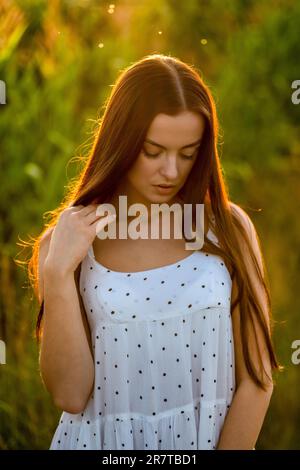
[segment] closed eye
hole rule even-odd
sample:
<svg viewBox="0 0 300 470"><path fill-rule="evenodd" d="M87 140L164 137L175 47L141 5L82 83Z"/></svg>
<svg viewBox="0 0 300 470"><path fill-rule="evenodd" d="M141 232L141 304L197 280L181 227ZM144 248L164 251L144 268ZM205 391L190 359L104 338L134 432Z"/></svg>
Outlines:
<svg viewBox="0 0 300 470"><path fill-rule="evenodd" d="M199 145L191 155L184 154L180 154L183 159L191 160L193 159L195 154L196 154L198 149L199 149ZM159 152L155 154L147 152L143 147L142 150L142 151L146 156L151 157L155 157L159 156L161 152Z"/></svg>

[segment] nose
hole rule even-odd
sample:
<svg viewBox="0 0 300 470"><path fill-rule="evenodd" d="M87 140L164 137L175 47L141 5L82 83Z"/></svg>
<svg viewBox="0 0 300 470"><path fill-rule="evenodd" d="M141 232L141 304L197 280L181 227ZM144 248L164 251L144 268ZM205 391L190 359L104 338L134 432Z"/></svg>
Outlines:
<svg viewBox="0 0 300 470"><path fill-rule="evenodd" d="M178 179L178 168L176 155L168 155L166 154L163 159L163 161L160 172L163 178L170 183L176 182Z"/></svg>

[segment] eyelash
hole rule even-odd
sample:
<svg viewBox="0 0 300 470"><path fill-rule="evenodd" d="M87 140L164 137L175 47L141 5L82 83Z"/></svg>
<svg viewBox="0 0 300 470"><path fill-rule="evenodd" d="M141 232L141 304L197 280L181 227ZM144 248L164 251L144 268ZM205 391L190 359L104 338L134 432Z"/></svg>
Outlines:
<svg viewBox="0 0 300 470"><path fill-rule="evenodd" d="M142 150L145 155L151 158L151 157L154 158L158 156L159 154L160 153L156 154L152 154L148 153L144 148ZM181 154L182 157L186 160L192 160L194 156L197 151L196 149L195 152L190 156L185 155Z"/></svg>

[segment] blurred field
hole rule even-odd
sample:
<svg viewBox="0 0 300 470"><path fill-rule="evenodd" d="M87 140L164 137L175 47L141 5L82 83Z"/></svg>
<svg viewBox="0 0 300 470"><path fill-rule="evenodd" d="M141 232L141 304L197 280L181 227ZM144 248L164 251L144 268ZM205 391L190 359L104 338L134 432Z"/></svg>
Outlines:
<svg viewBox="0 0 300 470"><path fill-rule="evenodd" d="M251 217L260 236L269 276L273 305L273 315L277 322L274 341L279 360L286 370L276 377L276 388L256 449L300 449L300 367L291 362L291 343L300 337L300 300L298 293L300 278L299 237L300 221L297 211L299 207L300 106L291 102L291 83L300 77L300 3L292 0L213 1L189 0L182 2L171 0L128 1L120 0L113 8L105 1L18 1L0 0L0 79L6 82L6 105L0 105L0 159L1 163L0 206L1 279L0 286L0 338L6 342L6 364L0 366L0 449L48 449L61 411L55 408L40 379L38 368L38 352L34 337L37 304L28 285L25 272L15 262L24 256L18 243L38 234L44 225L43 214L59 205L68 181L76 176L81 166L79 158L87 155L95 121L101 113L101 107L120 69L147 54L156 52L174 55L200 69L216 100L223 135L220 147L223 168L232 200L244 207Z"/></svg>

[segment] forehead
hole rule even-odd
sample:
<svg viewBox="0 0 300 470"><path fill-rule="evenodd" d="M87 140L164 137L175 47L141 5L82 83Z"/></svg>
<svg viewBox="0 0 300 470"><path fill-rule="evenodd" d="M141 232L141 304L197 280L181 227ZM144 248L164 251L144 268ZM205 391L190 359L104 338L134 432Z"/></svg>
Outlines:
<svg viewBox="0 0 300 470"><path fill-rule="evenodd" d="M146 138L148 138L164 146L183 146L191 143L202 137L205 125L205 121L202 115L194 112L186 111L174 116L163 114L156 115L149 127Z"/></svg>

